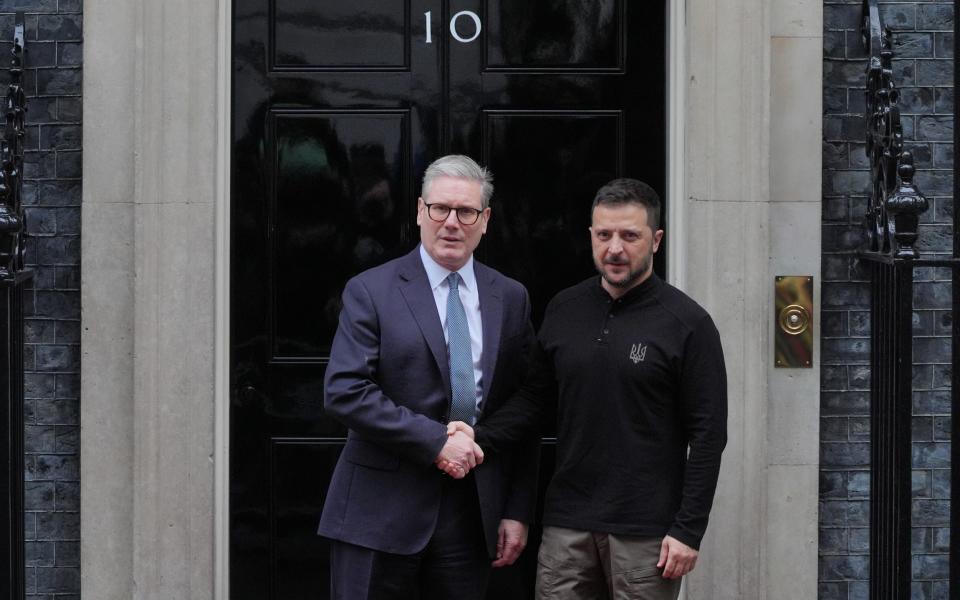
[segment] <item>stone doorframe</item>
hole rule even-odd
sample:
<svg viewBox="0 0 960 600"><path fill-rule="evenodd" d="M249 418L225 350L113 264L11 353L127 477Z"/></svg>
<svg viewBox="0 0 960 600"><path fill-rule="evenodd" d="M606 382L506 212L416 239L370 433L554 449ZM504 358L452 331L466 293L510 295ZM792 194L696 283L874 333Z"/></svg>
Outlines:
<svg viewBox="0 0 960 600"><path fill-rule="evenodd" d="M168 598L227 600L229 199L229 0L86 0L84 8L84 162L82 244L81 499L82 595L106 600ZM819 297L822 8L819 1L718 3L708 0L671 0L669 135L670 272L672 281L706 306L719 325L727 359L731 400L728 444L712 520L697 569L687 583L688 598L808 598L816 596L819 368L786 371L773 369L773 277L778 274L813 274Z"/></svg>

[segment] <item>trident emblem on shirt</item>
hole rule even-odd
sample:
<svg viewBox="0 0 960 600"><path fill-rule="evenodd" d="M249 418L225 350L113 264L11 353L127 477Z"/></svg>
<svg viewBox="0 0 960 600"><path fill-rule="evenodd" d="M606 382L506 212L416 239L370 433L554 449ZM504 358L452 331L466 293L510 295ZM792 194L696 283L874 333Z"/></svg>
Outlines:
<svg viewBox="0 0 960 600"><path fill-rule="evenodd" d="M639 344L633 344L630 353L629 357L635 364L644 361L646 352L647 350L647 346Z"/></svg>

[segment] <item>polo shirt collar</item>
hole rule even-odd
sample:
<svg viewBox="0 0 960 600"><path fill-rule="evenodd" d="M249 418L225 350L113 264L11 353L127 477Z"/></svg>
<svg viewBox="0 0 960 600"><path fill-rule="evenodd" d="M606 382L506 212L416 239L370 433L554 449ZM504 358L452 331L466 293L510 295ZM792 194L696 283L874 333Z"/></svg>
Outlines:
<svg viewBox="0 0 960 600"><path fill-rule="evenodd" d="M631 303L651 297L662 287L663 282L654 271L650 276L641 283L630 290L619 298L619 302L623 304ZM602 278L598 274L597 279L596 288L602 296L609 299L611 297L607 291L602 287Z"/></svg>

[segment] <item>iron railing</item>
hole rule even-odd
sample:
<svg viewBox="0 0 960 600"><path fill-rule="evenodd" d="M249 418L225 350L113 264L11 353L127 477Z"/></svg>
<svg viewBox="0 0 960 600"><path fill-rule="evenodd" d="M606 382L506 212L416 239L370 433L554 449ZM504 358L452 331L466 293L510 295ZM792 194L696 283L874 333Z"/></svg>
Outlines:
<svg viewBox="0 0 960 600"><path fill-rule="evenodd" d="M871 391L870 600L908 600L911 596L912 562L911 552L912 502L912 441L913 301L915 269L922 267L945 267L951 270L951 283L955 282L960 255L955 237L952 257L921 257L915 246L918 236L919 215L928 209L927 200L913 183L914 170L912 154L905 150L898 106L899 94L893 76L892 34L881 22L877 0L863 0L861 39L868 54L866 90L866 149L871 165L872 190L865 212L867 244L860 257L867 265L871 280ZM958 327L952 327L951 413L958 412ZM960 545L953 543L950 550L950 598L960 598ZM951 502L951 540L960 540L959 502ZM960 465L960 444L953 443L950 465ZM960 294L953 284L953 315L960 314ZM960 498L960 477L952 477L951 498ZM952 440L960 439L960 418L952 418ZM954 204L954 232L957 224L957 210Z"/></svg>
<svg viewBox="0 0 960 600"><path fill-rule="evenodd" d="M22 85L25 54L25 21L23 13L16 13L11 65L9 71L11 80L7 90L5 106L5 128L0 144L0 412L0 473L3 491L0 500L0 597L20 600L25 597L24 572L24 422L23 418L24 376L24 287L32 275L24 263L25 220L22 205L23 152L25 132L26 95Z"/></svg>

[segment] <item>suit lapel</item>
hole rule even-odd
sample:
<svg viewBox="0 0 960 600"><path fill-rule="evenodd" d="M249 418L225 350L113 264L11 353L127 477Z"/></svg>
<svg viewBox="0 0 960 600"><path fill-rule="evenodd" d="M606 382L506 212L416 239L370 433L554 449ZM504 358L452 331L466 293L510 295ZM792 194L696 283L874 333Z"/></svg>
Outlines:
<svg viewBox="0 0 960 600"><path fill-rule="evenodd" d="M483 408L486 409L490 393L499 350L503 320L503 305L501 291L492 270L475 260L474 267L478 287L482 324L483 349L482 356L482 392Z"/></svg>
<svg viewBox="0 0 960 600"><path fill-rule="evenodd" d="M419 255L419 249L415 249L407 258L400 271L400 290L409 309L413 315L424 338L434 357L442 378L446 390L450 391L449 370L447 354L447 349L433 294Z"/></svg>

